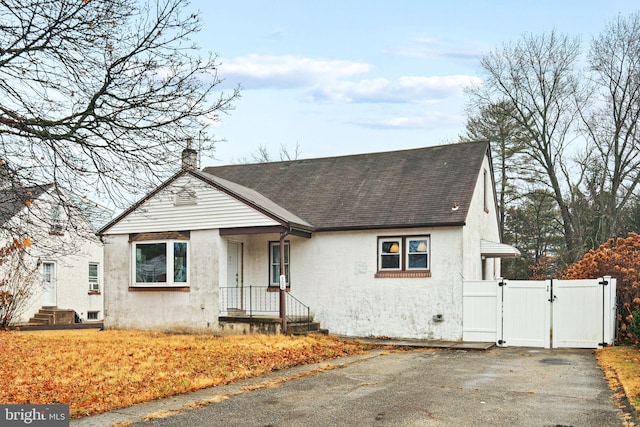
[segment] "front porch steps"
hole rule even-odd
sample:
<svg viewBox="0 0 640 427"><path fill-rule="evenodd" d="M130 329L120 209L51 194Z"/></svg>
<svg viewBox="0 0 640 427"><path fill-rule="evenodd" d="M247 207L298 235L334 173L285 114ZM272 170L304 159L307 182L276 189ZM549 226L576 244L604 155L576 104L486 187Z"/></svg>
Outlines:
<svg viewBox="0 0 640 427"><path fill-rule="evenodd" d="M62 309L55 307L43 307L28 321L28 325L58 325L71 324L75 323L75 314L74 310Z"/></svg>
<svg viewBox="0 0 640 427"><path fill-rule="evenodd" d="M293 335L300 335L317 334L328 335L328 330L321 328L320 322L316 321L307 322L306 320L302 321L292 321L287 323L287 333Z"/></svg>
<svg viewBox="0 0 640 427"><path fill-rule="evenodd" d="M271 334L278 334L282 333L282 322L280 318L266 315L262 316L257 315L251 316L237 312L229 312L227 316L220 316L218 320L221 329L229 333L240 334L252 334L256 333ZM296 316L287 320L287 334L294 335L322 334L327 335L329 330L321 328L320 322L312 320L313 318L300 317Z"/></svg>

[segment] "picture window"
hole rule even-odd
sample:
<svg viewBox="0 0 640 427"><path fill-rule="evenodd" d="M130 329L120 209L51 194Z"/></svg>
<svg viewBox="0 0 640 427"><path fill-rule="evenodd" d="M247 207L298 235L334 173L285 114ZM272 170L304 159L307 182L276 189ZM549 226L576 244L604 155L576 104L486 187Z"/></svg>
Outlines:
<svg viewBox="0 0 640 427"><path fill-rule="evenodd" d="M170 241L153 241L135 242L133 250L134 280L135 286L186 286L188 282L188 241Z"/></svg>

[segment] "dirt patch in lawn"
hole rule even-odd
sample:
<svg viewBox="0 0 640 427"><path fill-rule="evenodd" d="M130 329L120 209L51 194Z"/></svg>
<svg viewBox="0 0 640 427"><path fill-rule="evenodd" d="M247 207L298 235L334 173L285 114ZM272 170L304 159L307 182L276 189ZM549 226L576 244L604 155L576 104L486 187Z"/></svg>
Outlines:
<svg viewBox="0 0 640 427"><path fill-rule="evenodd" d="M69 404L71 417L76 418L130 406L134 404L231 382L302 364L312 363L344 356L364 353L372 347L366 344L318 335L303 337L255 335L218 337L206 335L179 335L125 331L80 330L82 331L0 332L0 352L3 356L3 362L0 366L0 402L7 404Z"/></svg>

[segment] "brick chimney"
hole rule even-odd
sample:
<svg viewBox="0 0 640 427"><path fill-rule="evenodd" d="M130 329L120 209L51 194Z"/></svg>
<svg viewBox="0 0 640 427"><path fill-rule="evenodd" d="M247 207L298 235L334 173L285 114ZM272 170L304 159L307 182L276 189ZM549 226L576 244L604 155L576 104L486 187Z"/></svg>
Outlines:
<svg viewBox="0 0 640 427"><path fill-rule="evenodd" d="M198 170L198 162L197 151L191 148L191 144L188 143L186 148L182 152L182 168L186 170Z"/></svg>

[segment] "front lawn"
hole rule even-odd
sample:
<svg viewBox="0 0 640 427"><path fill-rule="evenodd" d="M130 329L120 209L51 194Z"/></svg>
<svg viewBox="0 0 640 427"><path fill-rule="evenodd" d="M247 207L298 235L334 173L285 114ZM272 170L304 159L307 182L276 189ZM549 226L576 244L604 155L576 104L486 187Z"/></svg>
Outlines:
<svg viewBox="0 0 640 427"><path fill-rule="evenodd" d="M128 406L138 403L257 376L274 370L367 352L368 347L360 343L343 341L332 337L318 336L301 337L260 335L218 337L207 335L179 335L126 331L75 330L68 331L0 332L0 353L3 359L0 365L0 404L69 404L72 419Z"/></svg>
<svg viewBox="0 0 640 427"><path fill-rule="evenodd" d="M597 351L597 358L600 365L604 372L607 379L614 390L620 385L624 388L625 393L631 404L639 415L640 411L640 348L629 346L615 346L601 349Z"/></svg>

